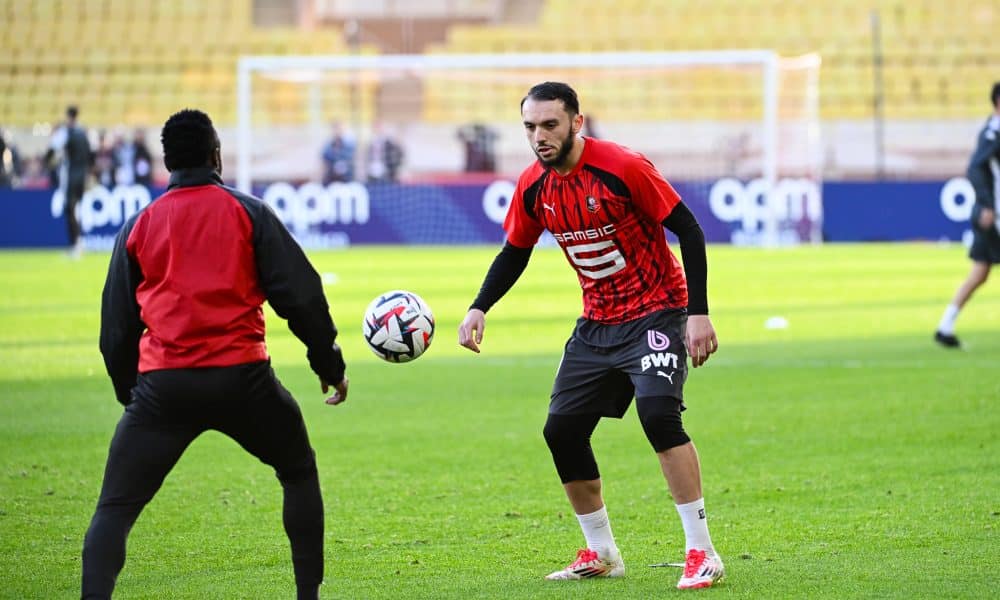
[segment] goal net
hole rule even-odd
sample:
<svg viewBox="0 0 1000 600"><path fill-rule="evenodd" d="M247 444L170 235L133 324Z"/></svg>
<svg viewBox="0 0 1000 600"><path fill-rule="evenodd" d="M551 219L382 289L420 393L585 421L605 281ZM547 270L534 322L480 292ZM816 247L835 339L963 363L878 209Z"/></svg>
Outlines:
<svg viewBox="0 0 1000 600"><path fill-rule="evenodd" d="M588 134L619 142L648 156L694 210L710 241L760 245L818 242L822 238L821 153L818 107L819 58L813 55L785 59L768 50L549 54L250 56L239 60L236 142L237 187L264 196L304 244L325 246L352 243L476 243L503 239L499 226L518 173L534 159L520 123L519 103L531 86L542 81L565 81L577 90Z"/></svg>

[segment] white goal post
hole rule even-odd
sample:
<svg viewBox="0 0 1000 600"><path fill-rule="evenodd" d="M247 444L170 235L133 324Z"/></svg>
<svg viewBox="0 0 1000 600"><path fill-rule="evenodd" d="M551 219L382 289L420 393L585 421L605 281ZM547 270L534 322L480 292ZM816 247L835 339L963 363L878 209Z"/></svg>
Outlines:
<svg viewBox="0 0 1000 600"><path fill-rule="evenodd" d="M323 73L338 73L343 77L362 78L373 73L402 73L419 78L439 76L446 73L471 73L506 69L536 72L540 70L602 69L611 82L619 70L637 70L711 68L753 70L759 72L759 114L751 121L752 135L759 150L759 168L755 167L757 182L754 193L759 193L761 200L756 208L762 224L762 239L775 241L777 219L767 215L772 208L771 193L778 182L781 138L779 134L780 87L783 68L787 69L790 62L798 61L796 68L812 69L813 74L818 73L819 59L818 55L808 55L794 59L783 58L771 49L671 52L535 53L489 54L357 55L267 56L244 56L238 60L237 75L236 181L239 190L250 192L255 180L252 151L255 147L254 102L255 78L287 78L291 74L303 81L309 80L320 81ZM804 111L815 123L809 127L818 131L818 82L814 80L797 96L810 102L812 108ZM587 114L586 97L582 97L583 112ZM465 85L475 86L477 81L472 80Z"/></svg>

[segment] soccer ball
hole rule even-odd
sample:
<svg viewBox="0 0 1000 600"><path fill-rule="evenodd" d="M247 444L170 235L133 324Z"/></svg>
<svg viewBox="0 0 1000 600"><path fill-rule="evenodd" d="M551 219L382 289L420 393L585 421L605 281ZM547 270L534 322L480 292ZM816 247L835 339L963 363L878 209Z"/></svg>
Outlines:
<svg viewBox="0 0 1000 600"><path fill-rule="evenodd" d="M429 346L433 338L435 323L433 315L426 303L417 294L399 289L381 294L370 303L365 312L363 327L363 334L369 346L375 355L389 362L408 362L421 356Z"/></svg>

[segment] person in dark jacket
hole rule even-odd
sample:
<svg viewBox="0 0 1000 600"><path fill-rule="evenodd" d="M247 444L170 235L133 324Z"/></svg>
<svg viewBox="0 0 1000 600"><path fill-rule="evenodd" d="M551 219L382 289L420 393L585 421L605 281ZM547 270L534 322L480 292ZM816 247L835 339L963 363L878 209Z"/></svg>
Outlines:
<svg viewBox="0 0 1000 600"><path fill-rule="evenodd" d="M69 106L66 111L66 120L64 125L56 131L50 143L50 148L47 156L51 158L58 154L62 158L59 170L59 184L64 200L63 212L67 225L67 235L71 257L79 258L83 251L83 243L81 227L76 211L85 191L86 179L94 160L94 155L89 142L86 130L78 124L79 109L75 106Z"/></svg>
<svg viewBox="0 0 1000 600"><path fill-rule="evenodd" d="M933 338L937 343L948 348L961 348L961 344L955 333L955 325L960 312L976 290L987 280L993 265L1000 263L1000 223L997 219L997 199L995 190L998 182L997 175L1000 170L1000 80L992 85L990 99L994 110L980 131L967 171L967 177L975 192L975 201L971 217L973 237L969 253L972 264L969 274L956 291L952 300L946 307Z"/></svg>
<svg viewBox="0 0 1000 600"><path fill-rule="evenodd" d="M209 116L197 110L182 110L169 118L161 131L165 166L171 174L168 191L125 223L114 246L102 298L100 348L118 400L125 408L111 442L101 493L83 545L82 598L109 598L125 560L126 537L133 524L190 443L206 430L221 431L274 470L284 490L283 526L289 538L298 598L317 598L323 575L324 514L316 463L299 406L274 375L265 343L264 303L265 299L305 345L310 366L319 377L324 394L335 388L325 403L335 405L346 400L348 388L344 362L318 274L275 214L260 200L223 185L220 143Z"/></svg>

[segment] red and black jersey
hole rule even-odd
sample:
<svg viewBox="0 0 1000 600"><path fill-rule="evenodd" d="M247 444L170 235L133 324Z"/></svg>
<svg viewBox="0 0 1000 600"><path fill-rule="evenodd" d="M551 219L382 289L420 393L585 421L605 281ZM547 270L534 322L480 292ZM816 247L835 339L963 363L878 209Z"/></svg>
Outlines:
<svg viewBox="0 0 1000 600"><path fill-rule="evenodd" d="M174 171L167 192L126 222L116 240L102 299L101 348L119 400L126 404L138 373L169 369L234 366L268 359L262 304L266 299L306 346L311 367L330 384L342 380L345 366L335 339L337 335L318 275L278 217L262 201L225 186L211 168Z"/></svg>
<svg viewBox="0 0 1000 600"><path fill-rule="evenodd" d="M563 176L537 162L524 171L519 178L504 225L510 245L528 249L537 242L543 230L548 230L559 244L571 266L576 270L583 292L584 318L605 323L619 323L638 318L664 308L684 308L688 303L686 279L678 260L668 247L662 223L682 199L645 156L612 142L585 137L581 159L570 173Z"/></svg>

